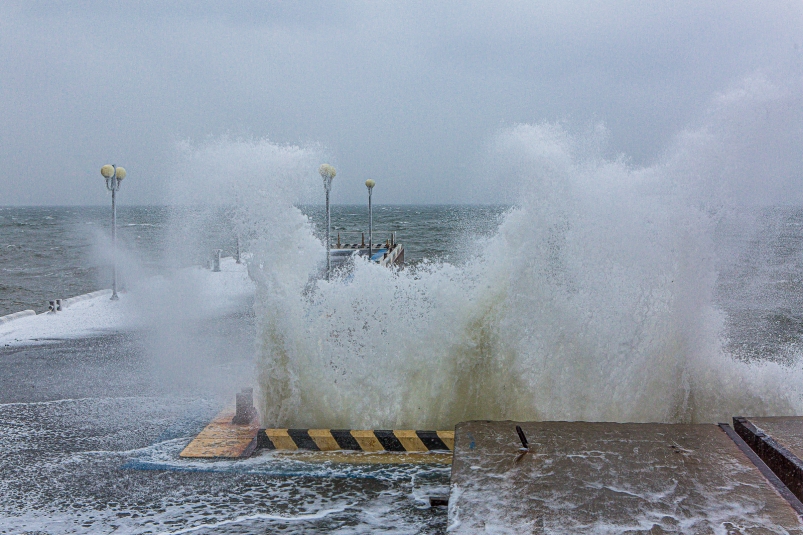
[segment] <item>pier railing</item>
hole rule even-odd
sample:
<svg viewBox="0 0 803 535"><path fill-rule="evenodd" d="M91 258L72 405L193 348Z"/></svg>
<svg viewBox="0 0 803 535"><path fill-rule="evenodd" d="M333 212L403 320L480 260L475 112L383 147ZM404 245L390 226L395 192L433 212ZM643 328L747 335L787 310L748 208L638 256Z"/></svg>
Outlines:
<svg viewBox="0 0 803 535"><path fill-rule="evenodd" d="M348 248L352 249L363 248L368 248L369 244L368 232L342 231L335 231L333 234L333 243L331 244L333 248ZM376 249L382 248L395 243L397 239L395 231L381 231L374 230L373 235L374 243L372 248Z"/></svg>

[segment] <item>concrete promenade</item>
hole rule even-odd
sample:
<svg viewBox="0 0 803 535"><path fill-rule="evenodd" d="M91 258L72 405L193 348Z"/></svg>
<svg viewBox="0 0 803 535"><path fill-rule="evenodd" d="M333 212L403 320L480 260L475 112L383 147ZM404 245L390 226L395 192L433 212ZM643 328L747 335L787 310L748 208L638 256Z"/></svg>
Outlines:
<svg viewBox="0 0 803 535"><path fill-rule="evenodd" d="M722 428L712 425L631 424L564 422L519 423L529 442L530 452L520 453L521 444L513 422L472 422L457 425L449 510L450 534L494 533L731 533L803 533L799 515Z"/></svg>

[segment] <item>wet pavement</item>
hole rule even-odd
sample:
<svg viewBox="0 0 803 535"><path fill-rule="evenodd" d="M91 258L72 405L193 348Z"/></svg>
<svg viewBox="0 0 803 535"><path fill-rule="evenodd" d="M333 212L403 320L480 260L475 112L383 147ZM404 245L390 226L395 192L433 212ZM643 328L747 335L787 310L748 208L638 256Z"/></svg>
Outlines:
<svg viewBox="0 0 803 535"><path fill-rule="evenodd" d="M56 341L16 348L0 348L0 518L0 533L443 533L446 527L446 509L429 507L428 495L443 494L448 487L449 466L355 466L293 461L262 454L244 461L189 461L178 458L179 452L244 383L252 370L248 348L254 338L248 323L236 315L199 328L205 338L191 348L195 361L180 356L175 363L157 356L159 344L140 333L120 333L94 338Z"/></svg>
<svg viewBox="0 0 803 535"><path fill-rule="evenodd" d="M773 486L721 427L712 424L604 423L568 422L519 422L530 448L524 451L513 422L463 422L457 426L449 513L451 533L465 534L484 533L625 533L630 534L685 533L776 534L803 533L803 527L795 509Z"/></svg>

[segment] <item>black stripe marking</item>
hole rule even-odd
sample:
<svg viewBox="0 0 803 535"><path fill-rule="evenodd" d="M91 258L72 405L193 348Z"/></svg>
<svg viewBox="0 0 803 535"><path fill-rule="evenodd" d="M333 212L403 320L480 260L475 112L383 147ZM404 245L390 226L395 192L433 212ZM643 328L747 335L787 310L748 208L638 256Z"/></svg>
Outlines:
<svg viewBox="0 0 803 535"><path fill-rule="evenodd" d="M445 450L449 451L449 449L445 443L441 439L438 435L436 431L416 431L417 435L424 445L428 450Z"/></svg>
<svg viewBox="0 0 803 535"><path fill-rule="evenodd" d="M308 433L308 429L288 429L288 434L292 439L298 448L316 451L320 451L317 445Z"/></svg>
<svg viewBox="0 0 803 535"><path fill-rule="evenodd" d="M401 443L395 436L392 430L375 430L374 434L380 443L386 451L402 452L406 450Z"/></svg>
<svg viewBox="0 0 803 535"><path fill-rule="evenodd" d="M356 439L351 435L350 430L336 430L332 429L330 432L340 448L344 450L362 450Z"/></svg>
<svg viewBox="0 0 803 535"><path fill-rule="evenodd" d="M260 429L257 435L257 449L276 449L275 446L267 435L266 430L264 429Z"/></svg>

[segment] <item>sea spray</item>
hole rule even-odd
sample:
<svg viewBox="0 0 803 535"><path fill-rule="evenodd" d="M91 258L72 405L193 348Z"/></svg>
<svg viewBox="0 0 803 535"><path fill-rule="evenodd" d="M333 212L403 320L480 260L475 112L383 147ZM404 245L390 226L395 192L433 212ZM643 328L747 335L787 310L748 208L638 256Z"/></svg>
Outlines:
<svg viewBox="0 0 803 535"><path fill-rule="evenodd" d="M309 427L411 427L444 428L466 419L552 419L640 421L713 421L741 411L792 410L767 384L779 370L737 363L722 354L719 341L722 317L710 303L715 274L710 235L711 215L689 204L675 175L664 169L632 169L622 161L576 160L576 140L555 125L519 125L500 134L497 149L517 165L511 170L520 186L518 206L508 213L496 236L480 244L480 256L464 265L428 264L400 272L380 269L358 258L350 277L303 286L292 265L270 269L260 297L264 322L260 365L265 425Z"/></svg>
<svg viewBox="0 0 803 535"><path fill-rule="evenodd" d="M802 376L797 366L733 360L722 348L723 314L714 306L713 293L717 275L713 229L748 183L739 159L757 157L741 145L752 133L742 136L727 129L754 104L783 110L783 104L750 90L721 96L703 126L680 133L674 146L655 164L636 168L624 158L604 158L594 148L598 144L554 124L518 125L500 132L493 145L495 173L488 178L515 190L515 204L492 237L474 240L475 257L465 263L425 262L401 271L384 269L356 257L351 273L324 281L319 275L325 252L307 217L296 207L300 199L292 184L310 183L321 158L316 150L277 146L264 141L226 141L193 151L196 162L214 162L215 176L231 187L229 199L236 200L238 228L250 252L249 271L257 284L257 370L264 426L367 428L446 428L467 419L520 419L697 422L726 421L735 414L789 414L803 409L794 387ZM739 188L728 188L727 179L737 175ZM745 124L754 132L758 118Z"/></svg>
<svg viewBox="0 0 803 535"><path fill-rule="evenodd" d="M292 241L294 255L298 244L309 243L316 252L322 245L310 235L308 220L292 207L304 196L306 170L319 164L316 149L274 144L266 140L245 140L222 137L199 143L182 142L178 146L175 170L172 174L169 217L163 237L164 255L159 264L163 266L157 277L142 277L133 288L129 300L147 328L144 343L153 366L154 378L173 392L183 388L229 397L231 393L257 381L251 364L254 353L253 317L242 309L248 306L249 297L241 287L208 288L210 280L196 266L209 266L213 249L223 249L225 256L233 255L239 236L244 250L258 258L270 258L271 267L282 270L280 251L286 242ZM268 278L255 259L248 266L261 288L269 287ZM297 240L292 229L299 223L303 230ZM221 279L232 281L230 273Z"/></svg>
<svg viewBox="0 0 803 535"><path fill-rule="evenodd" d="M772 364L740 364L723 353L719 338L723 316L711 303L716 274L711 236L717 213L709 199L690 194L689 175L668 160L650 168L632 168L626 162L579 154L582 144L558 125L518 125L499 134L494 151L508 164L498 170L518 183L518 201L492 238L475 243L481 254L465 264L425 263L403 271L384 270L357 258L350 276L326 281L314 278L322 247L309 237L310 229L302 216L285 200L292 240L265 242L255 274L260 283L258 316L262 324L258 365L263 396L262 412L265 425L305 427L447 428L466 419L543 419L692 422L725 420L734 413L794 412L796 400L788 394L787 371Z"/></svg>

